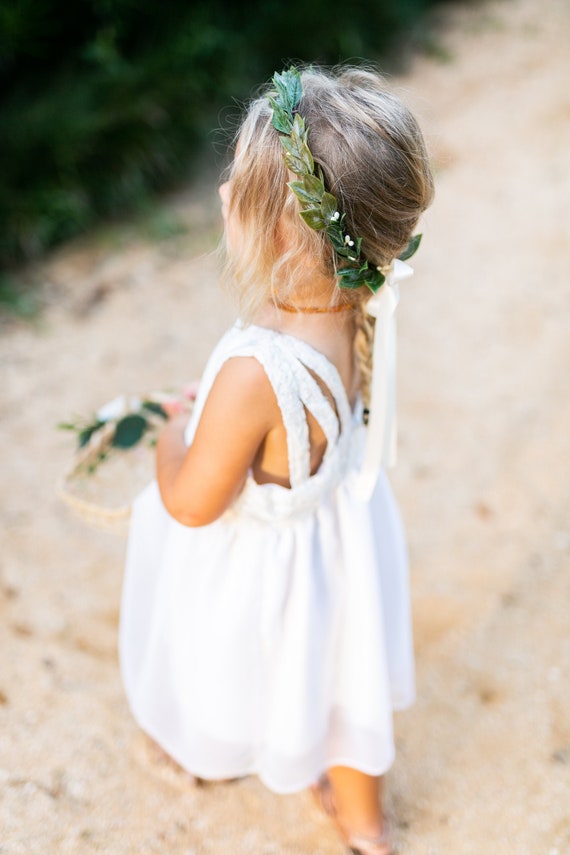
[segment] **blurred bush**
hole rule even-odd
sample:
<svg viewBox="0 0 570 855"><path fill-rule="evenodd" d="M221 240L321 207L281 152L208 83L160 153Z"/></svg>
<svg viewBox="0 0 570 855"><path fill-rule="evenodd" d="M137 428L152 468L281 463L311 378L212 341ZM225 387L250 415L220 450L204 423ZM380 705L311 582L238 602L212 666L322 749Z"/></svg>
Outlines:
<svg viewBox="0 0 570 855"><path fill-rule="evenodd" d="M0 268L35 258L48 248L85 230L106 216L127 213L150 196L192 176L192 166L212 129L218 122L220 109L248 96L254 87L291 59L331 64L346 59L380 60L401 35L415 26L432 0L287 0L92 0L71 4L63 0L0 0L0 159L3 167L0 185Z"/></svg>

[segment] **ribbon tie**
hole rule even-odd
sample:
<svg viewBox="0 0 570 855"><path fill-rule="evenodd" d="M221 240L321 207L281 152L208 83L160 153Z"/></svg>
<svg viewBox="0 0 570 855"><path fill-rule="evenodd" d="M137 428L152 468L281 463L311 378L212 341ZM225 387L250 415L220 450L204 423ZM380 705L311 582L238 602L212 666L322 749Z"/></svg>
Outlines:
<svg viewBox="0 0 570 855"><path fill-rule="evenodd" d="M366 307L368 314L376 318L373 349L373 371L371 380L369 418L367 428L364 455L356 486L357 494L364 500L369 499L374 489L381 466L392 467L396 462L396 325L395 310L399 300L399 282L413 275L413 268L396 258L390 267L384 283L377 292L368 302Z"/></svg>

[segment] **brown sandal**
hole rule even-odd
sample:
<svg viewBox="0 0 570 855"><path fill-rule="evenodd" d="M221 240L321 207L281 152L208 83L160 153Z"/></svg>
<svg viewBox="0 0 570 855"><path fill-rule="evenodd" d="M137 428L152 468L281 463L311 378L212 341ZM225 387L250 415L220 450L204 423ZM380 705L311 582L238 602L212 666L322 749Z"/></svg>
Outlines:
<svg viewBox="0 0 570 855"><path fill-rule="evenodd" d="M384 817L383 830L380 836L372 838L360 834L347 832L338 819L333 790L328 776L324 773L310 789L319 807L334 823L340 835L343 839L352 855L394 855L391 839L391 833L388 820Z"/></svg>

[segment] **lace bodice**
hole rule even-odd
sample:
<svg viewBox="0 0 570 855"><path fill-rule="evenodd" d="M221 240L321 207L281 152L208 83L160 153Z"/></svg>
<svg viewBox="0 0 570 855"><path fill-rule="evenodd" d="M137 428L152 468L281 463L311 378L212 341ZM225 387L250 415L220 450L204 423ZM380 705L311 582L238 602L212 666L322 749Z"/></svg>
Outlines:
<svg viewBox="0 0 570 855"><path fill-rule="evenodd" d="M242 514L264 520L285 519L315 508L326 494L330 494L354 466L362 453L363 433L360 401L352 411L344 386L336 368L321 352L297 337L255 325L244 326L238 322L221 340L212 354L204 372L195 406L185 436L187 444L191 443L206 399L218 372L227 359L238 356L255 357L263 367L276 395L287 436L290 488L274 484L258 484L250 474L240 495L226 514ZM327 441L327 447L319 469L314 475L310 475L310 445L306 411L310 412L322 428ZM327 387L334 401L334 408L323 392L315 376Z"/></svg>

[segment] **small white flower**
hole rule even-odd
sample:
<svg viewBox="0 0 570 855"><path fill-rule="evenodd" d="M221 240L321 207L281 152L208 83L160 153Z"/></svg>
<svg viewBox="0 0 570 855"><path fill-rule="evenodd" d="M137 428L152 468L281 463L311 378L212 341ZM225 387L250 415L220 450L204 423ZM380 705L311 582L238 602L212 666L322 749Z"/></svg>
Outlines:
<svg viewBox="0 0 570 855"><path fill-rule="evenodd" d="M350 235L347 234L344 239L344 244L346 245L350 245L351 241Z"/></svg>
<svg viewBox="0 0 570 855"><path fill-rule="evenodd" d="M354 242L351 238L348 242L348 245L352 247L353 245L354 247Z"/></svg>
<svg viewBox="0 0 570 855"><path fill-rule="evenodd" d="M338 221L340 217L340 213L337 211L331 216L331 220Z"/></svg>
<svg viewBox="0 0 570 855"><path fill-rule="evenodd" d="M125 414L127 410L127 401L125 395L120 395L97 410L96 415L97 419L102 422L106 422L110 420L117 419Z"/></svg>

